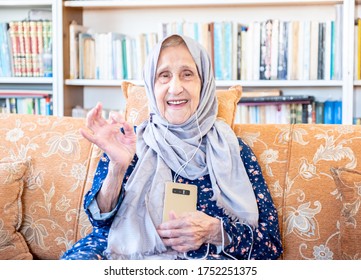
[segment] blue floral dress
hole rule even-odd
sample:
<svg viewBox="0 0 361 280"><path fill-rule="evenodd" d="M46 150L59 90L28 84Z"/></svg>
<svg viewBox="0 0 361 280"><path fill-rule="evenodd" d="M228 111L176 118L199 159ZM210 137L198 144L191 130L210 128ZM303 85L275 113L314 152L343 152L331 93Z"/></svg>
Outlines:
<svg viewBox="0 0 361 280"><path fill-rule="evenodd" d="M241 157L254 190L259 210L259 223L257 229L252 229L247 225L233 222L223 213L222 209L216 206L216 202L211 200L213 193L209 176L205 176L193 181L179 176L177 182L193 184L198 186L198 198L197 209L213 217L222 218L224 230L230 239L230 243L221 250L217 246L204 244L197 250L188 252L186 257L198 259L204 258L209 259L277 259L282 253L282 248L277 211L275 207L268 188L264 180L261 169L254 154L249 146L239 139ZM120 206L124 196L124 187L137 162L137 157L134 158L127 171L123 180L122 191L116 207L107 218L98 220L94 219L89 209L89 206L96 196L102 185L108 171L109 158L104 154L98 165L91 190L86 194L85 199L84 206L93 228L91 233L74 244L61 258L67 260L74 259L78 260L91 259L105 259L104 252L107 246L107 240L110 227L115 214Z"/></svg>

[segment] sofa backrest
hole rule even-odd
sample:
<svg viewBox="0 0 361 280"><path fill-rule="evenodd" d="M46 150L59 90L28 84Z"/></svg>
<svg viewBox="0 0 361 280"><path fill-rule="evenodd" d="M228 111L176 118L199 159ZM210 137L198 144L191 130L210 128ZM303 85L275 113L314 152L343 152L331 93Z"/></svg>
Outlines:
<svg viewBox="0 0 361 280"><path fill-rule="evenodd" d="M82 200L85 190L85 185L90 162L90 155L92 151L92 145L80 135L79 128L84 126L84 120L66 117L60 118L53 116L49 117L30 115L0 114L1 129L0 136L0 160L25 160L30 158L30 164L26 174L25 187L22 195L23 213L20 231L23 235L29 248L35 259L57 259L65 250L73 245L76 239L90 230L87 217L82 210Z"/></svg>
<svg viewBox="0 0 361 280"><path fill-rule="evenodd" d="M361 126L317 125L268 125L236 124L234 130L254 151L261 166L275 204L278 210L284 250L283 259L357 258L357 255L351 255L343 249L348 241L342 234L350 223L353 229L360 229L355 219L359 209L355 206L345 223L345 215L341 215L342 209L349 209L334 181L333 175L329 169L341 167L360 171L361 149ZM31 115L8 115L0 114L0 159L24 160L31 157L22 199L23 205L23 221L20 230L24 237L34 258L45 259L57 259L79 239L91 231L91 226L83 209L83 199L86 192L91 186L94 174L101 152L80 135L79 128L84 126L84 119L35 116Z"/></svg>

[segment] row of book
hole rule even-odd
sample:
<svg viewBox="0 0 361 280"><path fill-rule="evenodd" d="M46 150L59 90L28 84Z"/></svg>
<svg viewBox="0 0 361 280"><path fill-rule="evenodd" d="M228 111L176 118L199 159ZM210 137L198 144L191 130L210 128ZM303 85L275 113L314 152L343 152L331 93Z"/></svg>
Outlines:
<svg viewBox="0 0 361 280"><path fill-rule="evenodd" d="M279 96L242 98L238 105L235 122L238 123L265 124L290 124L294 123L317 124L342 124L342 101L336 100L316 101L313 96L296 95L294 96Z"/></svg>
<svg viewBox="0 0 361 280"><path fill-rule="evenodd" d="M27 19L20 21L0 22L0 77L52 77L52 20L29 20Z"/></svg>
<svg viewBox="0 0 361 280"><path fill-rule="evenodd" d="M26 114L49 115L53 115L53 101L52 94L47 91L39 90L40 91L34 90L0 90L0 113L7 113Z"/></svg>
<svg viewBox="0 0 361 280"><path fill-rule="evenodd" d="M69 27L70 71L70 79L141 79L142 68L149 52L157 42L158 38L156 33L140 34L135 38L127 35L115 32L99 33L94 33L91 29L79 24L73 20Z"/></svg>
<svg viewBox="0 0 361 280"><path fill-rule="evenodd" d="M212 61L216 79L222 80L341 80L342 68L342 5L336 5L335 20L320 21L314 20L293 20L285 21L277 19L271 19L263 21L256 21L245 24L233 21L207 22L181 22L161 23L157 32L146 34L128 35L115 32L101 33L95 33L88 27L72 22L69 27L70 41L70 79L140 79L145 59L153 45L160 39L171 34L182 34L193 38L203 45L209 53Z"/></svg>
<svg viewBox="0 0 361 280"><path fill-rule="evenodd" d="M175 33L184 34L197 40L206 47L213 61L216 79L222 80L341 80L342 68L342 29L339 16L336 20L320 21L301 20L285 21L274 19L252 22L247 25L229 21L206 23L177 23L163 24L162 36Z"/></svg>

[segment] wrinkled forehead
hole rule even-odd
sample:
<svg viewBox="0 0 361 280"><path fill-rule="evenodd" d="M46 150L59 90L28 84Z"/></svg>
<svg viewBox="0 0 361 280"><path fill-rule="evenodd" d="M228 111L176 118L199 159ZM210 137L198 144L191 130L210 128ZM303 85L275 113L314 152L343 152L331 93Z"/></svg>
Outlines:
<svg viewBox="0 0 361 280"><path fill-rule="evenodd" d="M157 65L156 71L157 75L161 72L165 71L186 70L192 70L192 72L196 74L200 77L201 76L199 72L198 66L196 64L194 59L185 43L181 44L175 45L168 45L161 49L158 60Z"/></svg>

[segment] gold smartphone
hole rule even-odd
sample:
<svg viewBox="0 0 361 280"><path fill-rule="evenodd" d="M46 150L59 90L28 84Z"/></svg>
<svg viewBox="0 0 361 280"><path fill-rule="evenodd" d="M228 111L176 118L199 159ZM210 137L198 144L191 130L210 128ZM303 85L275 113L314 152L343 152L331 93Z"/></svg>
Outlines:
<svg viewBox="0 0 361 280"><path fill-rule="evenodd" d="M168 221L169 219L169 211L175 211L176 215L180 215L186 212L195 212L197 209L197 187L196 185L176 183L172 182L166 182L165 189L164 203L163 214L163 222Z"/></svg>

